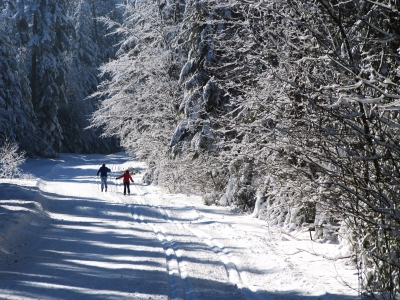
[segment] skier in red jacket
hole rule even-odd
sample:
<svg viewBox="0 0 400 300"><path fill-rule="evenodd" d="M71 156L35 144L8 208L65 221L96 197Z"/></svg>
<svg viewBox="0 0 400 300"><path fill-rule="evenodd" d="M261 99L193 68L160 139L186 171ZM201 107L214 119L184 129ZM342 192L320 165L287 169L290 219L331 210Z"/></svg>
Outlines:
<svg viewBox="0 0 400 300"><path fill-rule="evenodd" d="M128 195L130 195L130 180L132 183L134 182L129 172L129 170L126 170L124 174L116 178L116 179L123 178L124 190L124 195L126 195L126 190L128 191Z"/></svg>

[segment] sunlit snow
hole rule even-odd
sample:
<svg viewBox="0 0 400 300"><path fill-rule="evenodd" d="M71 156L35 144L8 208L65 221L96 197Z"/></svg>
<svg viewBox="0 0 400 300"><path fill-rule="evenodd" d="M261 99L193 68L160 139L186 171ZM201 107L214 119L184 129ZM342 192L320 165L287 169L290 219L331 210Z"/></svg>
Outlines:
<svg viewBox="0 0 400 300"><path fill-rule="evenodd" d="M299 229L288 233L277 227L268 226L265 222L248 215L238 214L230 207L205 206L199 196L166 194L160 187L144 185L141 181L145 167L143 163L122 153L112 155L76 155L64 154L58 159L29 159L23 167L23 171L32 175L32 180L0 180L0 299L268 299L358 299L356 268L342 254L339 245L311 239L307 229ZM126 169L135 169L142 172L132 175L135 182L131 187L132 196L123 196L121 182L114 178ZM108 182L109 188L107 193L101 193L96 172L103 162L112 170Z"/></svg>

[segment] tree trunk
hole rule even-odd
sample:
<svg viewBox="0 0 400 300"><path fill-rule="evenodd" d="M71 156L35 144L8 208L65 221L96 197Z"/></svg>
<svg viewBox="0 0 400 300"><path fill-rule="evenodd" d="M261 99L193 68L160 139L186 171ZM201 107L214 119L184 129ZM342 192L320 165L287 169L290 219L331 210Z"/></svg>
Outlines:
<svg viewBox="0 0 400 300"><path fill-rule="evenodd" d="M91 1L92 7L92 15L93 19L94 31L95 36L94 39L97 45L98 41L98 36L97 19L96 11L95 7L94 0Z"/></svg>
<svg viewBox="0 0 400 300"><path fill-rule="evenodd" d="M39 108L37 106L37 94L36 89L37 83L36 85L37 79L37 46L33 44L32 51L32 58L31 64L32 62L31 73L30 83L31 89L31 97L34 109L36 112ZM38 14L34 13L33 24L33 30L32 35L38 34L37 33L37 26L38 28L37 19L37 15Z"/></svg>

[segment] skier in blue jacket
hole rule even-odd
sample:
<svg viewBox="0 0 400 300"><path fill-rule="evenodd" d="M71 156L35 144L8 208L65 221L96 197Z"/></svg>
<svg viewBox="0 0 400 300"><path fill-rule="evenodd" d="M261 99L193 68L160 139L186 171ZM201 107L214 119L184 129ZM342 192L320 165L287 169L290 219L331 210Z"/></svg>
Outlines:
<svg viewBox="0 0 400 300"><path fill-rule="evenodd" d="M105 192L107 192L107 173L110 172L111 172L111 170L105 166L104 162L97 172L97 175L98 177L100 172L101 182L101 189L102 193L104 188L105 188Z"/></svg>

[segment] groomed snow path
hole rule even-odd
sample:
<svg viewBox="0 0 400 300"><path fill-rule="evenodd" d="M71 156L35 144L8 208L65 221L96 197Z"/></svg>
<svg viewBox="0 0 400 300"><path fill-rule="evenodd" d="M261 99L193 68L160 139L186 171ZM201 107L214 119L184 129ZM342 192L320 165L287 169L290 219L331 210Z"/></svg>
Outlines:
<svg viewBox="0 0 400 300"><path fill-rule="evenodd" d="M112 155L61 155L57 160L29 159L24 166L24 171L34 174L39 180L23 181L0 181L0 233L0 299L237 299L340 299L358 299L356 274L354 269L342 260L330 260L325 257L341 252L335 246L310 241L308 233L301 235L285 235L277 228L268 228L264 222L250 217L234 213L225 208L204 206L198 196L167 194L157 187L141 185L141 179L146 166L138 161L129 159L124 153ZM142 172L133 176L136 185L131 185L131 196L123 196L121 182L114 179L127 168L133 168ZM108 193L102 193L95 175L102 162L113 171L109 178ZM341 283L348 283L353 289Z"/></svg>

